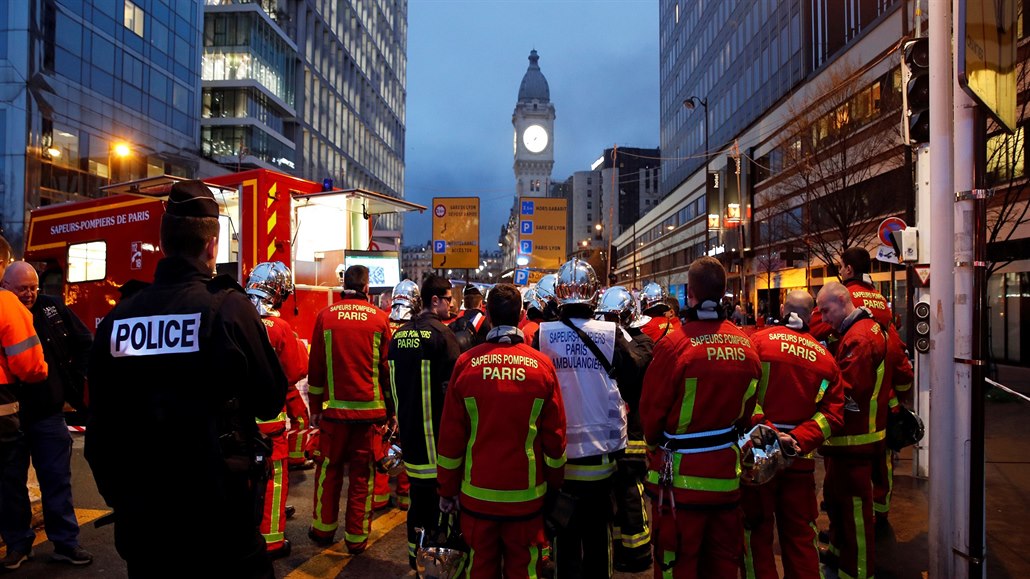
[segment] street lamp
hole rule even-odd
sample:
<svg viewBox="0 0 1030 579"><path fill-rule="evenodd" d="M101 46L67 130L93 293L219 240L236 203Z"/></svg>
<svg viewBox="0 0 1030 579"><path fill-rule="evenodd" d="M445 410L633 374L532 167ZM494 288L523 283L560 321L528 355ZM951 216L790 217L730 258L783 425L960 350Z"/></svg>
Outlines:
<svg viewBox="0 0 1030 579"><path fill-rule="evenodd" d="M704 178L706 185L705 193L707 196L707 188L708 178L707 173L709 162L710 151L709 144L709 126L708 103L707 98L702 98L695 96L691 96L683 102L683 106L690 110L694 110L697 105L701 105L704 110L704 141L705 153ZM706 227L705 240L706 253L710 248L710 233Z"/></svg>
<svg viewBox="0 0 1030 579"><path fill-rule="evenodd" d="M113 183L114 175L113 158L116 157L123 159L132 154L132 150L129 144L122 142L117 142L112 145L109 150L108 161L108 183L109 185Z"/></svg>

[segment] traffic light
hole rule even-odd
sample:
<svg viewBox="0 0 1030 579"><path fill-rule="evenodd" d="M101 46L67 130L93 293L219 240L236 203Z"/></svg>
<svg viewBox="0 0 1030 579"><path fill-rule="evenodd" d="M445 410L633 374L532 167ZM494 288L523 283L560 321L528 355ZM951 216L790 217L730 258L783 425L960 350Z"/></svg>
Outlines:
<svg viewBox="0 0 1030 579"><path fill-rule="evenodd" d="M930 341L929 337L930 331L930 305L928 299L924 298L915 304L914 308L915 328L915 336L914 345L916 350L921 353L925 353L929 351L930 347Z"/></svg>
<svg viewBox="0 0 1030 579"><path fill-rule="evenodd" d="M929 52L928 39L923 37L906 42L903 46L902 73L903 91L903 124L906 142L910 144L929 143L929 109L930 101L929 78Z"/></svg>

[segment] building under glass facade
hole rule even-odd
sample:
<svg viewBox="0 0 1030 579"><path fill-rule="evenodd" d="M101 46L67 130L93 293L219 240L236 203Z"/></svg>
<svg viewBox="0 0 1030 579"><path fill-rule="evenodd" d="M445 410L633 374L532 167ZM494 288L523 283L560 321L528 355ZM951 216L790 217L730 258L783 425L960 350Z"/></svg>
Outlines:
<svg viewBox="0 0 1030 579"><path fill-rule="evenodd" d="M102 195L100 187L109 183L164 173L190 176L196 173L199 161L200 27L203 11L200 0L26 0L0 2L0 66L7 71L0 83L0 225L16 250L20 252L28 209L42 205Z"/></svg>

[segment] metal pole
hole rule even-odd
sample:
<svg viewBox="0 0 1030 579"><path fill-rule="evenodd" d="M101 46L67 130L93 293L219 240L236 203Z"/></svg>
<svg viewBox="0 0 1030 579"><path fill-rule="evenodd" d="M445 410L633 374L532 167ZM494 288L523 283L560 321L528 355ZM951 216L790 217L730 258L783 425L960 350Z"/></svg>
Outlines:
<svg viewBox="0 0 1030 579"><path fill-rule="evenodd" d="M969 559L968 572L970 578L983 578L985 569L985 417L984 413L986 332L987 325L986 312L986 195L985 184L986 162L986 114L982 107L975 108L974 159L973 175L976 192L973 196L972 224L973 228L972 298L970 302L972 309L970 412L969 521Z"/></svg>
<svg viewBox="0 0 1030 579"><path fill-rule="evenodd" d="M930 244L931 284L930 290L931 324L930 334L931 346L929 363L933 393L929 438L931 472L928 509L929 577L955 577L953 547L956 510L955 500L959 495L955 486L958 471L956 454L963 447L956 447L954 437L956 404L954 358L955 303L954 256L954 186L953 163L955 156L952 120L954 113L952 44L951 25L951 3L941 3L929 14L929 74L930 90L934 97L930 112L930 133L936 146L930 147L930 214L932 239Z"/></svg>
<svg viewBox="0 0 1030 579"><path fill-rule="evenodd" d="M703 174L705 186L703 192L706 197L705 212L704 218L705 220L705 243L706 255L710 249L710 232L708 228L708 215L711 211L707 204L708 182L708 171L710 158L709 135L709 123L708 104L707 99L699 99L704 111L704 132L705 154L705 160Z"/></svg>

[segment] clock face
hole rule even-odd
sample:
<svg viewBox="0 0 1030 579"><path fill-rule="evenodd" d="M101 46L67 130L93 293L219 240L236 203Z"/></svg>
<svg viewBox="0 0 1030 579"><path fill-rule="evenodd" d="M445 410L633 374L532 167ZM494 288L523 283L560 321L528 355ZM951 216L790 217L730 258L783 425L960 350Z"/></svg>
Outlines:
<svg viewBox="0 0 1030 579"><path fill-rule="evenodd" d="M527 150L533 153L538 153L542 151L547 147L548 141L548 133L542 126L533 124L529 126L523 133L523 143Z"/></svg>

